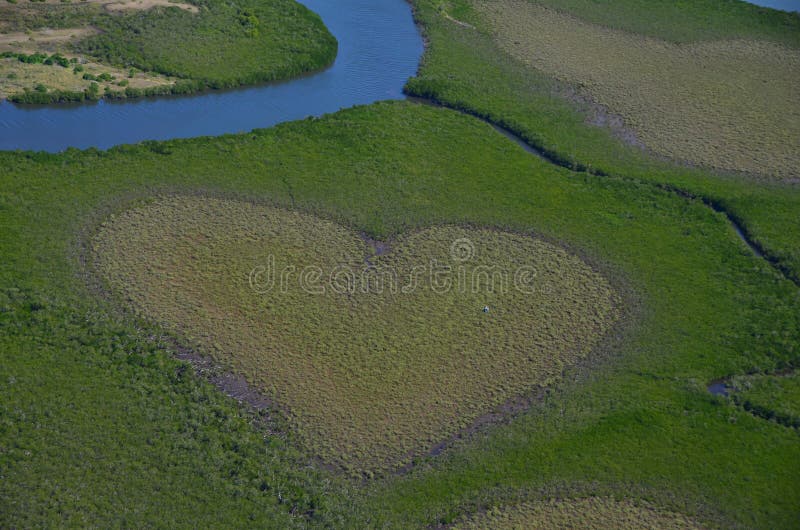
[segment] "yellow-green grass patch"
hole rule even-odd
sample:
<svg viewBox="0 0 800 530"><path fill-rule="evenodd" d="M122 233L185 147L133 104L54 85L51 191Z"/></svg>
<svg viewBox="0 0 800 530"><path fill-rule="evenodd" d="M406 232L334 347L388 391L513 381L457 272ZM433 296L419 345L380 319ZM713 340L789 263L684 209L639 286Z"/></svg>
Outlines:
<svg viewBox="0 0 800 530"><path fill-rule="evenodd" d="M647 503L596 497L581 499L555 500L525 503L513 506L493 509L475 516L454 527L460 530L521 530L526 529L549 530L578 528L588 530L624 529L629 530L645 530L649 529L670 530L702 529L698 523L682 514L659 509Z"/></svg>
<svg viewBox="0 0 800 530"><path fill-rule="evenodd" d="M394 469L511 399L558 379L564 369L587 355L613 323L618 311L618 298L607 280L577 256L541 239L493 230L445 226L429 228L400 236L391 242L389 250L338 224L302 213L226 199L166 196L133 208L105 222L91 244L95 269L114 292L142 316L160 322L247 380L284 408L306 446L324 460L355 472Z"/></svg>
<svg viewBox="0 0 800 530"><path fill-rule="evenodd" d="M155 7L174 7L188 11L196 14L199 10L197 6L187 3L178 2L173 0L119 0L115 1L101 0L86 0L89 1L96 1L104 5L107 10L112 11L145 10Z"/></svg>
<svg viewBox="0 0 800 530"><path fill-rule="evenodd" d="M572 16L525 0L495 0L473 3L491 28L498 43L511 56L556 78L577 86L585 96L624 118L625 123L649 149L663 156L724 170L735 170L769 177L794 178L800 176L800 92L797 87L800 76L800 51L767 42L735 40L677 44L588 23Z"/></svg>
<svg viewBox="0 0 800 530"><path fill-rule="evenodd" d="M89 4L99 4L109 11L146 10L155 7L176 7L194 13L199 11L197 6L175 0L78 0L65 2L64 0L37 0L34 4L53 4L63 7L70 4L78 6ZM31 0L22 0L15 3L10 3L2 8L9 9L24 9L32 5Z"/></svg>
<svg viewBox="0 0 800 530"><path fill-rule="evenodd" d="M89 27L75 27L77 28L55 29L44 28L37 30L30 30L22 32L16 32L0 33L0 52L7 51L63 51L65 43L74 42L80 39L98 33L96 29Z"/></svg>
<svg viewBox="0 0 800 530"><path fill-rule="evenodd" d="M0 99L24 92L26 89L34 90L37 85L43 85L49 90L55 89L76 92L82 92L90 87L93 81L83 78L84 74L89 74L96 77L106 73L114 78L109 81L97 81L104 91L106 86L111 91L122 92L127 87L138 88L142 89L157 86L172 85L175 79L157 74L138 72L131 78L128 71L94 62L86 62L80 63L80 72L73 71L77 64L71 64L66 68L56 64L49 65L40 63L36 64L24 63L15 58L0 58Z"/></svg>

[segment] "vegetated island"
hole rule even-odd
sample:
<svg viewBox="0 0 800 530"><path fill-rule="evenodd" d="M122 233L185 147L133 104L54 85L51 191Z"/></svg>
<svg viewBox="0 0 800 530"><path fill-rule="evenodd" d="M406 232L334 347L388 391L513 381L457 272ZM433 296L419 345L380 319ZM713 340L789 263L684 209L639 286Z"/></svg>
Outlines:
<svg viewBox="0 0 800 530"><path fill-rule="evenodd" d="M337 42L316 14L293 0L238 0L231 2L216 0L104 0L60 1L6 0L0 7L0 97L19 103L51 103L189 93L210 89L222 89L286 79L330 65L337 54Z"/></svg>

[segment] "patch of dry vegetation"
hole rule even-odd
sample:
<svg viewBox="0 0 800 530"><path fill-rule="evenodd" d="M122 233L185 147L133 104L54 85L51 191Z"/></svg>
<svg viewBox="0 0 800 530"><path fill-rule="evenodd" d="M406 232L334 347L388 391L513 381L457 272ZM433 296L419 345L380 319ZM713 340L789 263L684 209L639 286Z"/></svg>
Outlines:
<svg viewBox="0 0 800 530"><path fill-rule="evenodd" d="M65 68L55 64L28 64L12 58L0 58L0 100L40 85L51 89L55 88L73 92L82 92L88 89L93 82L97 82L103 91L123 92L127 87L142 89L158 86L167 86L174 83L174 79L151 73L136 72L130 77L130 72L94 62L80 62L80 71L75 70L76 64ZM95 78L107 74L112 77L109 81L87 79L83 77L85 73Z"/></svg>
<svg viewBox="0 0 800 530"><path fill-rule="evenodd" d="M204 0L196 5L168 0L138 0L32 1L22 0L16 3L0 2L0 53L44 53L70 57L81 56L91 61L127 70L132 67L141 72L152 73L147 82L132 84L123 91L114 88L101 92L92 84L90 90L75 90L76 80L49 72L43 79L44 72L37 68L19 77L38 81L35 85L24 86L9 99L16 102L33 104L94 100L105 96L119 98L192 93L209 89L220 89L286 79L330 64L337 53L337 41L325 28L318 16L293 0L240 0L233 4L220 0ZM162 75L180 81L163 83ZM9 86L2 93L9 96Z"/></svg>
<svg viewBox="0 0 800 530"><path fill-rule="evenodd" d="M71 45L100 32L92 26L62 28L40 28L0 33L0 53L7 52L28 54L58 54L69 59L78 58L80 67L76 71L73 64L66 68L56 64L28 63L19 61L14 58L0 58L0 100L38 87L75 93L81 93L87 90L93 82L99 83L102 95L110 91L121 93L128 87L136 89L173 85L174 79L154 73L138 72L130 76L130 70L103 64L69 52ZM168 0L123 0L110 2L106 0L82 0L77 2L75 8L88 4L100 4L110 11L148 9L157 5L180 7L196 13L198 7L187 4L172 3ZM28 2L2 6L0 14L13 10L22 11L39 8L38 4L57 4L60 9L70 9L71 6L60 1L49 0L32 5ZM92 79L107 73L114 80L102 79Z"/></svg>
<svg viewBox="0 0 800 530"><path fill-rule="evenodd" d="M313 452L354 472L381 470L401 465L515 396L558 380L564 368L588 354L615 319L617 299L607 280L576 256L543 240L503 232L445 226L410 233L392 242L390 251L377 256L361 236L339 225L305 214L229 200L175 197L161 198L125 212L104 224L92 247L97 269L113 290L142 315L174 329L194 345L230 367L287 409L291 421ZM476 252L466 261L455 260L450 249L456 240ZM442 271L451 266L449 287L433 279L431 271ZM270 289L267 272L250 275L260 265L275 271ZM309 266L320 270L320 278L302 276ZM530 277L515 276L516 271L534 271ZM281 271L291 271L285 282Z"/></svg>
<svg viewBox="0 0 800 530"><path fill-rule="evenodd" d="M456 526L460 530L480 530L484 529L499 530L526 529L549 530L578 528L586 530L604 530L613 528L631 530L646 530L650 529L669 530L701 529L701 526L684 515L658 509L646 503L625 500L621 501L605 498L590 497L583 499L571 499L524 503L516 506L490 510Z"/></svg>
<svg viewBox="0 0 800 530"><path fill-rule="evenodd" d="M156 7L176 7L194 13L199 11L197 6L177 0L75 0L74 4L78 6L93 4L100 5L110 11L142 10L146 10ZM61 6L70 6L73 2L61 0L37 0L34 4L49 4ZM31 4L30 0L22 0L15 3L8 3L8 6L3 6L7 9L24 9Z"/></svg>
<svg viewBox="0 0 800 530"><path fill-rule="evenodd" d="M96 29L83 27L81 28L54 29L46 28L21 32L0 33L0 52L7 51L14 51L30 53L35 52L51 52L63 50L63 44L76 41L89 35L97 33Z"/></svg>
<svg viewBox="0 0 800 530"><path fill-rule="evenodd" d="M755 41L733 40L678 44L588 23L574 17L526 0L495 0L473 4L491 26L497 42L512 56L556 78L579 87L583 94L621 116L644 144L653 151L671 158L721 169L782 178L797 177L800 164L800 92L796 89L800 76L800 51L777 44Z"/></svg>
<svg viewBox="0 0 800 530"><path fill-rule="evenodd" d="M102 0L88 0L91 1L97 1L103 4L106 9L110 11L147 10L157 6L164 7L176 7L195 14L199 11L198 7L190 4L177 2L172 0L122 0L110 2Z"/></svg>

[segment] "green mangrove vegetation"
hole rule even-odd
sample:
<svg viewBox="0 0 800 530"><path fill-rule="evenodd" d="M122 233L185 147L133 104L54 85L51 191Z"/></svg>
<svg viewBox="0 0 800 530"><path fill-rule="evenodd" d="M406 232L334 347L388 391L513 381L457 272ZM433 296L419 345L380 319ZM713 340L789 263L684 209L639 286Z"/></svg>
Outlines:
<svg viewBox="0 0 800 530"><path fill-rule="evenodd" d="M734 377L732 383L733 399L747 410L758 416L795 428L800 428L800 377L795 370L787 373L771 374L757 374Z"/></svg>
<svg viewBox="0 0 800 530"><path fill-rule="evenodd" d="M384 103L241 135L123 146L104 152L70 150L62 154L3 153L0 203L3 301L2 425L0 462L4 523L15 527L42 524L170 524L191 526L210 519L221 524L372 526L405 527L454 522L462 515L543 496L616 496L643 499L706 524L791 527L800 495L795 480L800 449L795 430L754 416L730 401L707 394L706 382L734 373L773 372L797 363L800 299L797 288L739 240L726 218L701 204L645 183L572 172L534 157L481 121L451 111L408 103ZM384 473L362 485L314 464L315 446L286 426L282 410L264 409L259 417L214 390L171 354L193 342L150 319L120 312L118 302L99 293L87 260L89 243L113 214L123 219L141 198L174 193L240 199L308 213L384 241L433 226L464 225L535 235L573 250L601 269L622 297L620 321L584 361L565 369L561 380L507 421L500 408L493 426L452 438L439 456L416 456L407 473ZM312 311L292 316L300 322L319 317Z"/></svg>
<svg viewBox="0 0 800 530"><path fill-rule="evenodd" d="M624 109L617 99L624 88L593 77L568 50L590 53L585 43L636 43L642 65L661 52L675 75L707 73L720 57L695 54L736 40L732 55L768 50L787 60L771 67L782 95L793 77L800 17L732 1L675 2L562 0L520 1L413 0L427 46L422 66L405 90L422 101L383 102L240 134L51 153L0 151L0 527L512 528L522 527L796 528L800 503L800 378L800 197L794 140L770 130L765 116L793 117L795 96L769 98L769 114L698 107L696 117L764 133L758 154L735 159L690 134L676 93L649 108ZM83 80L99 94L184 86L189 90L264 81L323 66L334 57L337 45L317 17L291 1L197 0L180 8L156 2L143 8L41 2L3 5L2 31L83 28L84 32L59 43L72 51L11 49L1 64L38 68ZM478 289L440 288L415 273L419 266L449 272L451 281L479 277ZM524 28L562 31L558 47L547 48ZM39 82L25 94L42 98L63 93ZM487 288L499 270L512 273L504 290ZM630 68L627 89L644 87L642 69ZM676 129L647 129L651 110ZM696 148L693 158L666 147L686 140ZM370 289L382 280L406 287L413 277L415 289ZM165 83L135 79L142 70L162 74ZM742 75L742 94L751 94L758 76ZM707 385L724 380L728 395L713 395ZM528 271L520 285L513 271Z"/></svg>
<svg viewBox="0 0 800 530"><path fill-rule="evenodd" d="M496 42L486 22L467 0L456 0L444 3L418 0L416 13L425 30L429 43L419 75L408 82L407 91L411 94L477 115L511 131L558 163L571 168L603 175L614 175L676 189L699 198L724 211L741 225L748 238L786 273L800 282L800 218L797 214L800 198L796 174L780 179L770 173L753 175L705 170L664 161L639 147L619 120L578 95L580 88L558 80L513 58ZM722 27L723 21L737 14L738 38L757 39L763 35L756 27L763 22L760 8L752 6L721 12L708 3L697 2L697 9L702 9L711 27ZM792 49L798 15L774 15L791 22L774 26L772 39ZM613 11L632 20L641 19L642 2L631 1L617 3ZM682 3L663 8L670 14L661 19L661 26L680 25ZM585 6L587 15L571 7L570 14L593 20L596 9L589 9L589 3L572 2L572 6ZM798 151L795 144L775 146L787 153ZM700 40L701 31L698 27L691 35L693 40ZM651 28L648 32L661 37L668 36Z"/></svg>

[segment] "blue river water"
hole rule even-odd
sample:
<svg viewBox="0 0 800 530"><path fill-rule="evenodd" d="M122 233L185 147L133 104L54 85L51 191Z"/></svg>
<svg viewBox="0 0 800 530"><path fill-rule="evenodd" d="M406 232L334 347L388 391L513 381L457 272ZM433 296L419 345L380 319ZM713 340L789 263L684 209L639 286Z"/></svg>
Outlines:
<svg viewBox="0 0 800 530"><path fill-rule="evenodd" d="M26 149L56 152L71 147L104 149L115 145L143 141L241 132L274 125L281 122L334 112L343 108L382 100L403 98L402 89L408 78L415 75L423 50L422 38L414 22L409 4L404 0L300 0L319 15L340 44L335 64L322 72L281 83L226 91L210 92L192 96L168 97L53 106L14 105L4 101L0 105L0 150Z"/></svg>
<svg viewBox="0 0 800 530"><path fill-rule="evenodd" d="M356 105L382 100L403 98L402 89L407 79L416 73L423 50L423 40L414 22L409 4L404 0L299 0L320 15L339 43L338 57L331 67L319 73L281 83L197 95L100 102L89 104L42 106L13 105L5 101L0 102L0 150L26 149L56 152L71 147L104 149L115 145L135 142L240 132L271 126L281 122L321 115ZM754 4L791 11L800 11L800 0L752 0Z"/></svg>
<svg viewBox="0 0 800 530"><path fill-rule="evenodd" d="M788 11L800 12L800 0L745 0L751 3L764 7L768 7L781 10Z"/></svg>

